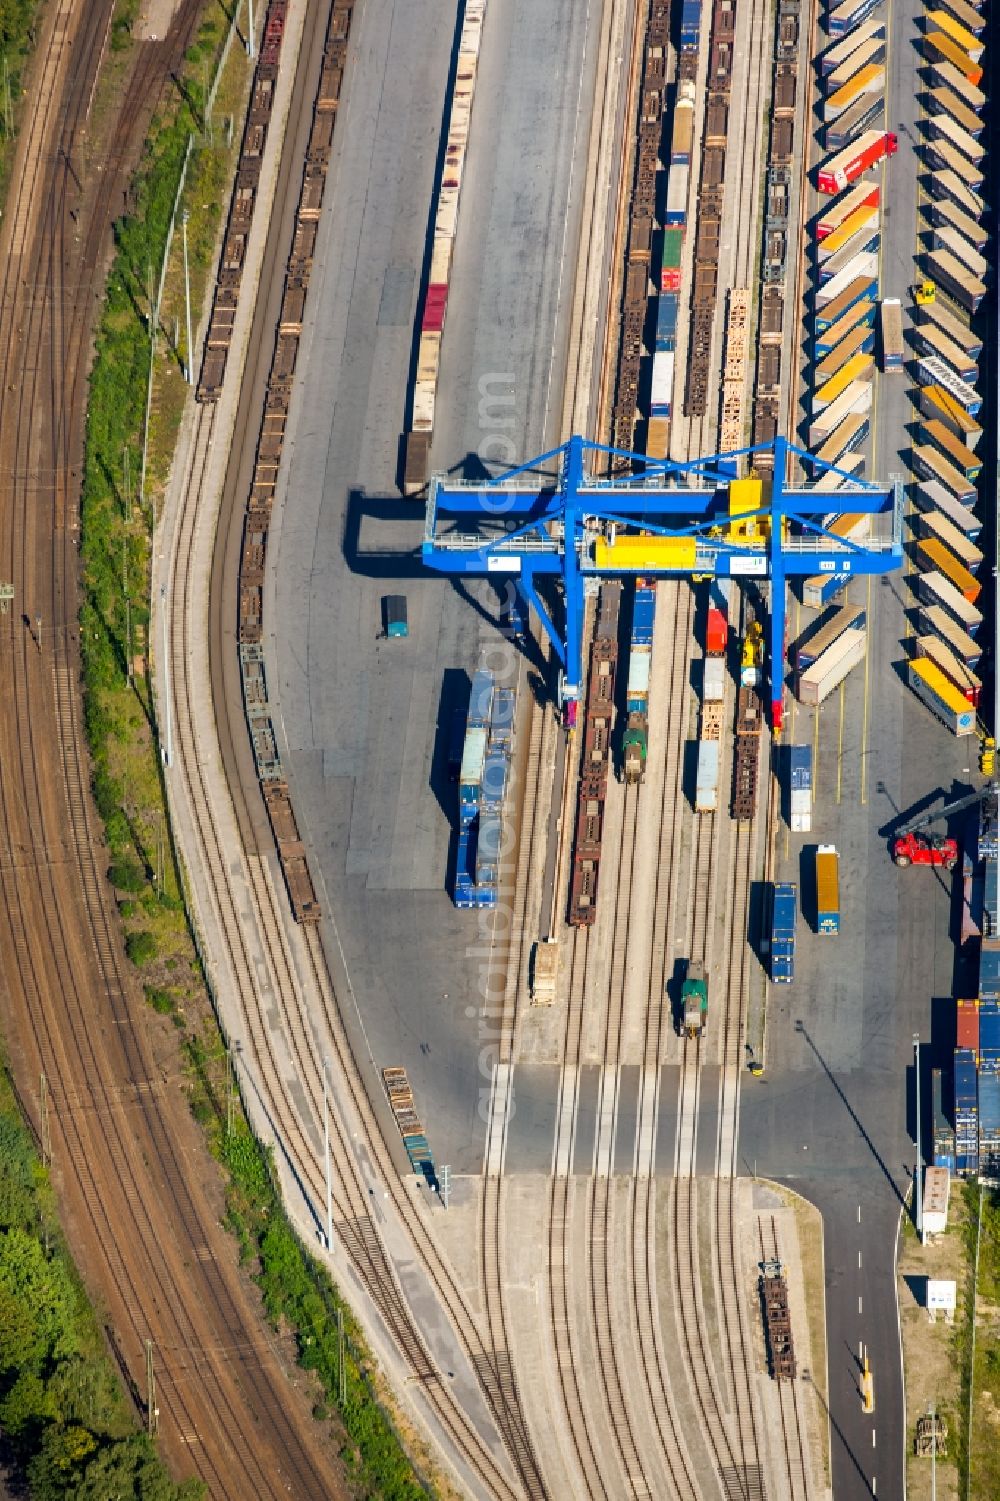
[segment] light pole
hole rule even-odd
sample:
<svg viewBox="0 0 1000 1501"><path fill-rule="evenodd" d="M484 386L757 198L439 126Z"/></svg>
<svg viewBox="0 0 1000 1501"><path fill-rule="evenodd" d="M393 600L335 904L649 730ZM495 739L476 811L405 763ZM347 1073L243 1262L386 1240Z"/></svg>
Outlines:
<svg viewBox="0 0 1000 1501"><path fill-rule="evenodd" d="M190 288L187 229L189 214L188 210L184 209L182 213L182 233L185 291L186 317L186 377L188 385L193 384L193 353Z"/></svg>
<svg viewBox="0 0 1000 1501"><path fill-rule="evenodd" d="M921 1135L920 1076L919 1061L920 1051L919 1034L915 1033L913 1038L914 1054L916 1117L916 1228L921 1244L924 1244L922 1208L922 1168Z"/></svg>
<svg viewBox="0 0 1000 1501"><path fill-rule="evenodd" d="M169 767L172 763L172 728L168 641L166 618L166 584L160 588L161 621L163 650L165 718L165 741L163 755L165 766Z"/></svg>
<svg viewBox="0 0 1000 1501"><path fill-rule="evenodd" d="M328 1099L328 1076L329 1058L323 1057L323 1098L324 1120L324 1147L326 1198L326 1221L325 1228L326 1248L329 1254L332 1250L332 1191Z"/></svg>

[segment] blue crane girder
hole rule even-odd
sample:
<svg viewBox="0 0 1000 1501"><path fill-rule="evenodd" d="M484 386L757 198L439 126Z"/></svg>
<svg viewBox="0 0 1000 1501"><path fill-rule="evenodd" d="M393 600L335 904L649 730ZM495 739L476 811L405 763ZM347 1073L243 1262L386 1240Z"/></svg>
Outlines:
<svg viewBox="0 0 1000 1501"><path fill-rule="evenodd" d="M720 576L771 582L770 656L772 724L781 727L783 666L785 651L785 585L788 577L826 573L881 574L902 566L903 489L898 477L885 484L860 480L777 437L771 443L685 462L658 461L573 436L567 442L490 480L470 484L435 475L430 484L421 557L426 567L443 573L512 578L524 602L537 613L562 666L564 700L578 699L584 681L583 646L585 582L590 577L657 576ZM596 563L593 543L612 529L694 541L694 561L628 568ZM762 509L731 519L742 525L756 518L765 524L763 540L751 542L729 536L728 486L736 477L739 460L767 453L774 457L769 496ZM835 516L862 513L891 517L888 534L860 541L836 535L830 530ZM788 483L785 477L790 456L842 477L843 485L834 492ZM563 580L561 622L539 596L538 580L555 575ZM636 472L605 478L588 473L588 459L601 465L609 458L627 461Z"/></svg>

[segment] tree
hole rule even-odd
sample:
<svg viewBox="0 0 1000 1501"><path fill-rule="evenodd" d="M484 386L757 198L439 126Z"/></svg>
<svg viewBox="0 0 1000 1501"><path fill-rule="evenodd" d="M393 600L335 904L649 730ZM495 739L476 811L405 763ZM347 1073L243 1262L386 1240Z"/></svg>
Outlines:
<svg viewBox="0 0 1000 1501"><path fill-rule="evenodd" d="M33 1501L61 1501L75 1493L73 1488L82 1479L87 1459L97 1449L97 1441L89 1431L76 1425L62 1426L53 1425L45 1433L40 1450L28 1467L28 1475ZM104 1501L111 1501L107 1495Z"/></svg>
<svg viewBox="0 0 1000 1501"><path fill-rule="evenodd" d="M53 1395L37 1372L28 1370L22 1372L0 1403L0 1425L6 1437L13 1441L21 1451L32 1451L37 1447L41 1429L57 1417L57 1404Z"/></svg>
<svg viewBox="0 0 1000 1501"><path fill-rule="evenodd" d="M77 1346L74 1291L65 1268L59 1260L48 1260L40 1242L22 1229L15 1227L0 1233L0 1371L18 1370L38 1365L48 1357L61 1358L75 1353Z"/></svg>

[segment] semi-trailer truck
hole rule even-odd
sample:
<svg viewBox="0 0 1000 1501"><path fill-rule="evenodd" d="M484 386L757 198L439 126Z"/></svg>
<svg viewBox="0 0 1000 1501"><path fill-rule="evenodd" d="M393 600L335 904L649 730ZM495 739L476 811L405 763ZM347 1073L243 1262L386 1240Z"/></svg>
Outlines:
<svg viewBox="0 0 1000 1501"><path fill-rule="evenodd" d="M841 923L839 881L839 854L833 845L822 845L817 848L815 867L817 908L817 934L831 936L839 934Z"/></svg>
<svg viewBox="0 0 1000 1501"><path fill-rule="evenodd" d="M841 191L865 171L875 166L884 158L894 155L898 148L897 136L893 132L871 131L830 159L819 168L817 183L820 192L831 195Z"/></svg>

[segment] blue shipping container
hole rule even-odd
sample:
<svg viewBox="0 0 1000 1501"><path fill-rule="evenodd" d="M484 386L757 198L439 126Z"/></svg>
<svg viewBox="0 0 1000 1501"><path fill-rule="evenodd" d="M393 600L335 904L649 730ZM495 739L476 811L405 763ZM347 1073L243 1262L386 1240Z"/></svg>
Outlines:
<svg viewBox="0 0 1000 1501"><path fill-rule="evenodd" d="M794 883L776 883L774 889L772 915L772 937L784 936L794 938L797 913L796 887Z"/></svg>
<svg viewBox="0 0 1000 1501"><path fill-rule="evenodd" d="M991 921L990 931L995 932L1000 928L1000 865L995 858L985 857L981 850L979 858L984 858L984 908L989 914ZM985 940L983 946L983 952L993 952L995 940Z"/></svg>
<svg viewBox="0 0 1000 1501"><path fill-rule="evenodd" d="M980 997L1000 998L1000 949L996 945L995 940L990 941L984 940L981 947L980 970ZM987 874L989 869L990 862L987 863Z"/></svg>
<svg viewBox="0 0 1000 1501"><path fill-rule="evenodd" d="M514 690L507 688L498 688L495 693L491 710L490 729L490 747L509 748L512 742L516 696Z"/></svg>
<svg viewBox="0 0 1000 1501"><path fill-rule="evenodd" d="M834 303L828 304L827 308L817 309L815 316L815 327L817 333L823 332L830 327L859 301L865 299L878 300L878 284L877 280L866 282L863 278L859 278L859 285L855 295L851 297L850 301L837 307L832 318L828 316L828 307L835 307ZM839 303L839 298L834 301Z"/></svg>
<svg viewBox="0 0 1000 1501"><path fill-rule="evenodd" d="M670 352L675 348L677 316L677 299L674 293L663 293L657 300L656 348L657 352Z"/></svg>
<svg viewBox="0 0 1000 1501"><path fill-rule="evenodd" d="M652 645L655 610L655 591L648 588L638 588L635 593L631 639L634 646L645 645Z"/></svg>
<svg viewBox="0 0 1000 1501"><path fill-rule="evenodd" d="M494 690L493 674L487 669L480 668L474 673L471 690L468 723L470 727L483 728L489 724Z"/></svg>
<svg viewBox="0 0 1000 1501"><path fill-rule="evenodd" d="M506 788L506 784L509 762L504 750L498 749L487 754L483 769L480 798L480 807L485 812L498 813L502 806Z"/></svg>
<svg viewBox="0 0 1000 1501"><path fill-rule="evenodd" d="M812 747L807 745L796 746L792 745L789 750L790 786L793 791L810 790L812 785Z"/></svg>
<svg viewBox="0 0 1000 1501"><path fill-rule="evenodd" d="M463 823L471 821L477 811L486 753L487 730L473 726L467 729L459 779L460 817Z"/></svg>
<svg viewBox="0 0 1000 1501"><path fill-rule="evenodd" d="M956 1117L963 1108L975 1110L977 1099L975 1053L970 1049L956 1049L954 1055L954 1094Z"/></svg>
<svg viewBox="0 0 1000 1501"><path fill-rule="evenodd" d="M1000 1075L996 1071L985 1076L981 1070L979 1081L979 1126L981 1137L995 1141L1000 1138Z"/></svg>
<svg viewBox="0 0 1000 1501"><path fill-rule="evenodd" d="M461 829L459 834L454 891L454 904L460 908L466 908L475 906L475 831L473 827L467 826Z"/></svg>

